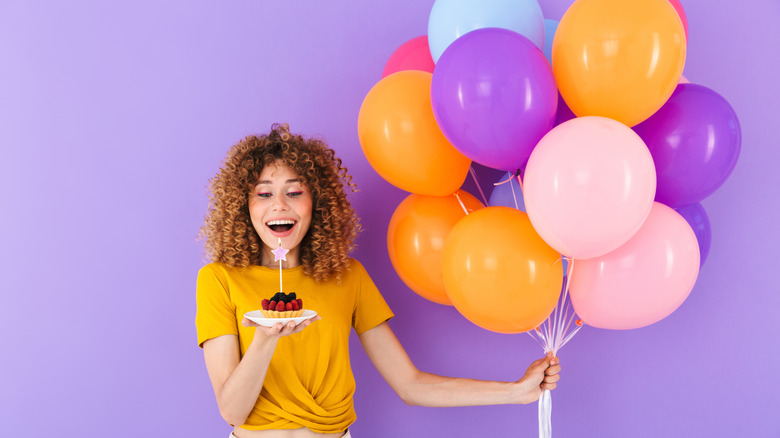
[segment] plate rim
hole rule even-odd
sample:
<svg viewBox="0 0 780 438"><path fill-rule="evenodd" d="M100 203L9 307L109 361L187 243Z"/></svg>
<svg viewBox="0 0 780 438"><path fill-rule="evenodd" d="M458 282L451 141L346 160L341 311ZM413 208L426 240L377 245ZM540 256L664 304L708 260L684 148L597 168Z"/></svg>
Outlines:
<svg viewBox="0 0 780 438"><path fill-rule="evenodd" d="M317 311L310 309L304 309L304 313L298 317L278 318L268 318L262 317L248 316L252 313L257 312L257 314L262 315L261 310L256 310L250 311L245 313L243 316L258 324L265 327L271 327L277 323L285 324L291 321L295 321L297 326L300 323L317 315ZM269 323L272 325L264 325L263 322Z"/></svg>

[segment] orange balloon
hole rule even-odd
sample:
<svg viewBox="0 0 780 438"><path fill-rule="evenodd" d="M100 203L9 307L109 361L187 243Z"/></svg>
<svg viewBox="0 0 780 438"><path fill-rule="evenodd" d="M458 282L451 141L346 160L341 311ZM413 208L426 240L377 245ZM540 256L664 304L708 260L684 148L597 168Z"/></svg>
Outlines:
<svg viewBox="0 0 780 438"><path fill-rule="evenodd" d="M483 328L500 333L519 333L533 329L542 323L554 309L559 298L563 279L563 269L559 254L545 243L533 228L525 212L506 207L488 207L470 214L457 223L445 242L442 259L443 278L447 294L458 311L471 322Z"/></svg>
<svg viewBox="0 0 780 438"><path fill-rule="evenodd" d="M452 305L446 293L442 276L441 254L445 239L458 221L467 215L455 195L438 197L410 194L396 209L390 221L387 238L389 256L394 267L399 276L409 288L424 298L439 304ZM484 207L482 203L469 193L461 190L456 193L468 211L475 211Z"/></svg>
<svg viewBox="0 0 780 438"><path fill-rule="evenodd" d="M566 12L559 23L552 45L552 65L557 85L565 102L577 116L601 116L611 118L630 126L640 123L657 111L669 98L677 85L684 67L686 52L686 39L683 25L673 5L667 0L576 0Z"/></svg>
<svg viewBox="0 0 780 438"><path fill-rule="evenodd" d="M443 135L434 118L430 97L432 73L419 71L402 71L383 78L369 91L362 104L358 118L358 135L364 154L377 173L393 185L409 192L433 196L446 196L456 191L465 180L471 161L455 149Z"/></svg>

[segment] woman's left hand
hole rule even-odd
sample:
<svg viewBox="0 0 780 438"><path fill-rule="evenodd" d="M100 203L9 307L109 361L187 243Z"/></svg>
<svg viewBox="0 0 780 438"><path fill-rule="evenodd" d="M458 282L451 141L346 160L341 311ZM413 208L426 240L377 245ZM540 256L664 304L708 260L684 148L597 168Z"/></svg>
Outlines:
<svg viewBox="0 0 780 438"><path fill-rule="evenodd" d="M556 388L557 382L560 378L559 373L561 369L558 358L553 356L552 353L548 353L545 357L535 361L528 367L525 374L515 385L516 392L514 397L518 403L527 404L538 400L544 390L552 390Z"/></svg>

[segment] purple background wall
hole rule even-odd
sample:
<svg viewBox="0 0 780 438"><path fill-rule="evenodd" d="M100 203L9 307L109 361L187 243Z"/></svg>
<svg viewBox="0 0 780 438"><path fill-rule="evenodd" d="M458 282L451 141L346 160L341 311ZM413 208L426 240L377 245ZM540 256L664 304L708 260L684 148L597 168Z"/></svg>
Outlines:
<svg viewBox="0 0 780 438"><path fill-rule="evenodd" d="M266 131L274 121L288 121L294 131L325 137L343 158L362 190L352 198L365 226L357 253L398 315L390 324L419 368L437 373L486 379L517 379L541 350L527 335L497 335L472 326L453 309L429 303L406 289L391 268L384 238L391 213L405 194L381 180L365 161L356 138L356 117L363 97L379 77L386 59L401 42L425 33L432 0L362 1L105 2L95 1L48 2L0 1L0 428L3 436L226 436L229 429L219 415L194 333L194 282L203 260L195 238L207 205L205 186L229 147L246 134ZM586 328L560 353L564 378L553 396L555 436L603 437L780 436L780 356L777 332L780 289L775 278L780 216L778 153L780 5L776 0L683 0L691 32L685 76L720 93L733 105L743 124L743 151L737 167L726 185L703 203L712 220L713 248L690 297L675 314L648 328L625 332ZM358 381L356 437L491 436L537 436L536 405L440 409L405 406L375 371L357 342L352 342L353 364ZM545 17L559 19L571 1L541 0Z"/></svg>

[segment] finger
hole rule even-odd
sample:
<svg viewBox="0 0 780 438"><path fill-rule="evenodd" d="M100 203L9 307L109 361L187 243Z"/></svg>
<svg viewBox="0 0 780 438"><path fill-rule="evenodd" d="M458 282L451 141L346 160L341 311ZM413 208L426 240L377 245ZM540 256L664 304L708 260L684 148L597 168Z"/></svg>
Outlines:
<svg viewBox="0 0 780 438"><path fill-rule="evenodd" d="M293 328L295 328L295 323L291 321L284 324L280 323L279 323L275 325L279 328L278 332L279 336L286 336L292 333Z"/></svg>
<svg viewBox="0 0 780 438"><path fill-rule="evenodd" d="M241 322L243 326L248 327L260 327L260 325L249 319L245 317L244 317Z"/></svg>
<svg viewBox="0 0 780 438"><path fill-rule="evenodd" d="M554 365L549 367L545 370L545 374L549 376L550 375L558 374L560 372L561 368L561 366L559 365Z"/></svg>
<svg viewBox="0 0 780 438"><path fill-rule="evenodd" d="M296 328L298 329L297 331L303 330L303 329L307 327L314 322L315 322L321 319L322 318L318 315L310 319L305 320L298 324Z"/></svg>
<svg viewBox="0 0 780 438"><path fill-rule="evenodd" d="M268 326L256 325L258 331L262 331L265 335L270 337L272 336L276 336L278 333L277 326L280 324L277 324L273 326Z"/></svg>
<svg viewBox="0 0 780 438"><path fill-rule="evenodd" d="M552 390L556 388L558 384L554 383L543 383L541 386L542 389L547 390Z"/></svg>
<svg viewBox="0 0 780 438"><path fill-rule="evenodd" d="M544 357L533 362L529 368L529 369L534 371L535 372L542 372L547 368L549 367L549 363L552 358L550 355Z"/></svg>
<svg viewBox="0 0 780 438"><path fill-rule="evenodd" d="M295 331L296 333L301 331L303 330L311 324L311 320L307 320L300 323L296 326Z"/></svg>
<svg viewBox="0 0 780 438"><path fill-rule="evenodd" d="M527 369L525 373L525 378L532 378L536 379L536 377L531 376L539 376L539 378L544 375L544 372L547 367L544 361L546 359L540 359L531 363Z"/></svg>
<svg viewBox="0 0 780 438"><path fill-rule="evenodd" d="M546 376L543 380L544 383L554 383L560 380L560 375L556 374L557 375Z"/></svg>

